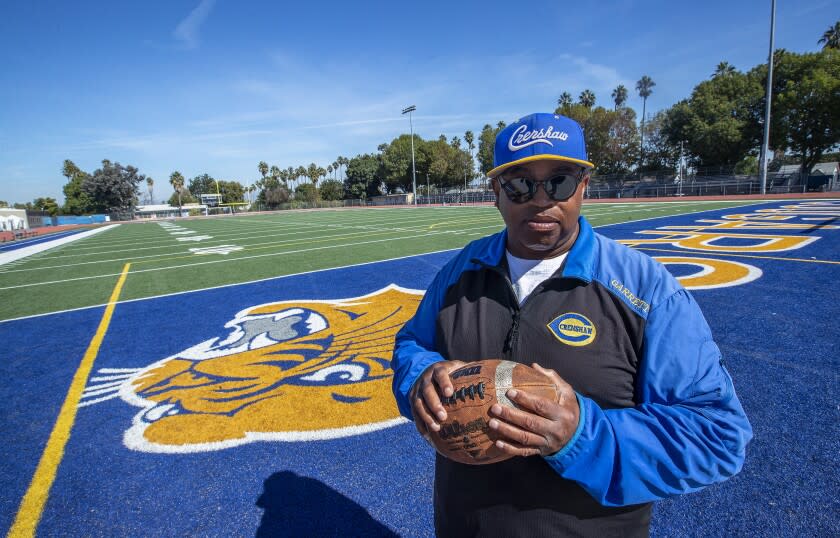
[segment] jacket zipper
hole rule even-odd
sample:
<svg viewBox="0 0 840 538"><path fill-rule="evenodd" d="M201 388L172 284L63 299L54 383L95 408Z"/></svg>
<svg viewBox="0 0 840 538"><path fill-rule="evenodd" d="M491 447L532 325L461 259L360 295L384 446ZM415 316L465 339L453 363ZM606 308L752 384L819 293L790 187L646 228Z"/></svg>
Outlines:
<svg viewBox="0 0 840 538"><path fill-rule="evenodd" d="M544 282L539 284L529 295L520 306L508 271L502 267L491 265L477 259L472 259L471 262L478 264L487 269L494 271L504 278L513 299L511 309L512 323L504 342L503 351L506 359L513 360L514 350L518 343L520 328L520 322L522 310L534 296L538 294L544 286Z"/></svg>

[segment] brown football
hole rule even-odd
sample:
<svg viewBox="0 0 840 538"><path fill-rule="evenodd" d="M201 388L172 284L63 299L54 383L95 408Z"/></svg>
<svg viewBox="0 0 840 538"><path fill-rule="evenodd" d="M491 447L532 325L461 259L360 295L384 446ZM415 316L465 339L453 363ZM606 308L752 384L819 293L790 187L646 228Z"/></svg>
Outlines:
<svg viewBox="0 0 840 538"><path fill-rule="evenodd" d="M559 402L559 390L548 376L527 365L503 360L492 359L469 363L450 373L455 392L451 398L441 398L448 416L438 432L430 431L430 440L440 454L450 459L461 463L477 465L499 462L511 457L495 447L496 433L489 428L490 408L495 402L512 407L516 406L505 396L508 389L515 388Z"/></svg>

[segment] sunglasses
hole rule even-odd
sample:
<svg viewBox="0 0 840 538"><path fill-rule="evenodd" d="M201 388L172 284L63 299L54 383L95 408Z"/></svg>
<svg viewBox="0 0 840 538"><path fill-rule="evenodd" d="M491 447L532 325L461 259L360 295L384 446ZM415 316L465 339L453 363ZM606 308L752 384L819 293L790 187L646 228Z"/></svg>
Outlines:
<svg viewBox="0 0 840 538"><path fill-rule="evenodd" d="M499 177L501 187L510 201L516 203L524 203L532 199L536 194L538 186L542 185L548 197L555 201L565 201L573 195L583 177L583 170L576 174L565 172L553 175L542 181L538 181L525 177L517 177L507 178L503 176Z"/></svg>

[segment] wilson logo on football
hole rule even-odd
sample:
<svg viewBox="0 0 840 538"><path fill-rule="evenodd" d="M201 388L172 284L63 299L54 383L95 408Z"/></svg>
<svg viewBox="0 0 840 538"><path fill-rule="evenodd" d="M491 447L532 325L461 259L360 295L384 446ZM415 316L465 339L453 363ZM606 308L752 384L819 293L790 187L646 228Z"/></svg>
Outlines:
<svg viewBox="0 0 840 538"><path fill-rule="evenodd" d="M142 408L123 437L125 445L132 449L150 452L192 452L220 449L257 441L301 441L336 438L359 434L403 423L391 393L392 371L390 365L395 334L415 313L423 292L391 286L366 296L328 301L287 301L256 306L241 311L225 325L225 333L191 347L140 370L120 389L123 400Z"/></svg>
<svg viewBox="0 0 840 538"><path fill-rule="evenodd" d="M596 335L596 327L588 318L578 313L571 312L560 315L549 323L547 327L557 339L566 344L573 346L584 346L594 342Z"/></svg>

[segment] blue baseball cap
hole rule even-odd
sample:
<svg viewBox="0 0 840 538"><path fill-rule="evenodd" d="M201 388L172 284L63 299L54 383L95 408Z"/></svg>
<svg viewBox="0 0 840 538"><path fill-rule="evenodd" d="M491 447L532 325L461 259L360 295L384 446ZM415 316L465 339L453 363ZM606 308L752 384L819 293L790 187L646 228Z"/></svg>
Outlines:
<svg viewBox="0 0 840 538"><path fill-rule="evenodd" d="M548 159L570 162L588 168L594 168L594 164L588 161L582 128L577 122L565 116L548 113L534 113L520 119L504 128L496 137L494 156L494 168L487 173L488 177L494 178L506 169L515 165L537 160Z"/></svg>

